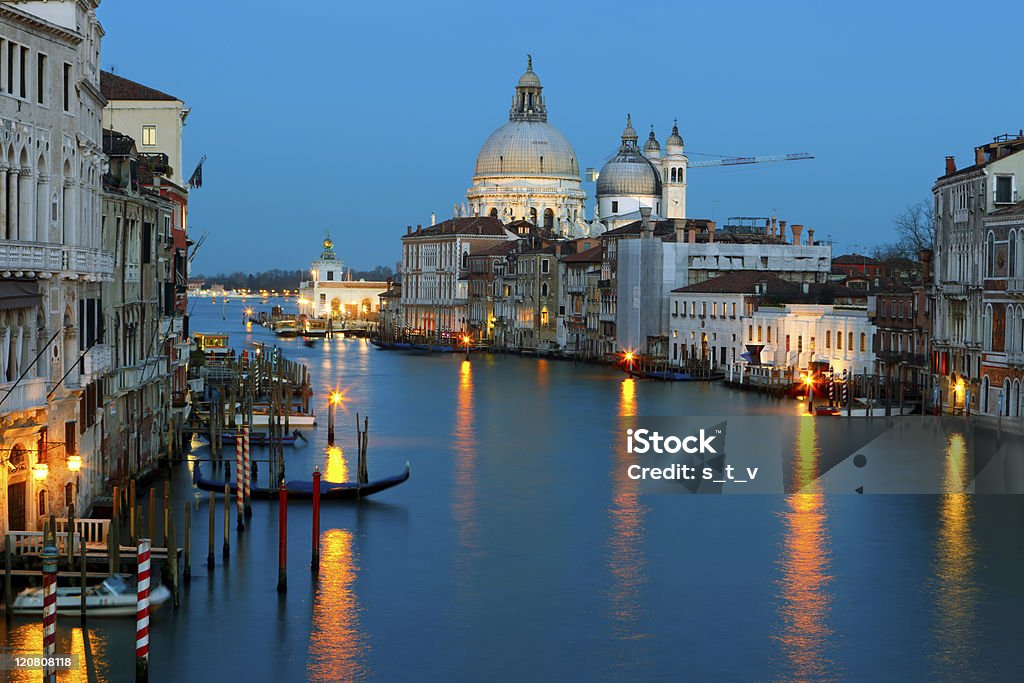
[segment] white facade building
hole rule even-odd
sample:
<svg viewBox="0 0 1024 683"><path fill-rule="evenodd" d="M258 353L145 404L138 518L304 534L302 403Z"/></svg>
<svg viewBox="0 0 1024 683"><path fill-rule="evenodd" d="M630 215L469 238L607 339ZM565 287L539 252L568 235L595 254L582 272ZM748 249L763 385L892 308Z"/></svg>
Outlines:
<svg viewBox="0 0 1024 683"><path fill-rule="evenodd" d="M99 89L99 53L103 30L95 16L98 0L52 0L0 4L0 463L0 531L38 528L40 520L52 511L62 517L69 502L77 501L79 511L105 483L95 462L100 453L103 393L102 378L110 367L111 350L105 341L101 285L113 276L113 256L101 246L101 177L105 171L101 127L102 96ZM80 475L72 474L73 456L82 458Z"/></svg>
<svg viewBox="0 0 1024 683"><path fill-rule="evenodd" d="M313 318L324 319L363 318L380 310L380 295L388 289L388 283L380 281L352 280L347 278L343 261L336 256L333 242L328 235L322 242L323 250L320 257L312 262L310 270L310 279L300 283L299 290L300 294L299 303L300 312Z"/></svg>
<svg viewBox="0 0 1024 683"><path fill-rule="evenodd" d="M759 306L746 324L746 344L764 343L759 359L762 364L805 370L813 363L828 364L835 373L841 373L845 370L858 374L874 372L875 358L873 343L876 330L865 308L846 307L817 304L786 304L778 306Z"/></svg>

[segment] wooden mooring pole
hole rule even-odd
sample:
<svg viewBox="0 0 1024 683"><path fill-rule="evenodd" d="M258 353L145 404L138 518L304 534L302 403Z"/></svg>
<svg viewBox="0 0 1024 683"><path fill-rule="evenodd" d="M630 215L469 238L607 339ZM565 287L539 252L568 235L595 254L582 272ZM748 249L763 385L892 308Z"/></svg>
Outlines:
<svg viewBox="0 0 1024 683"><path fill-rule="evenodd" d="M230 555L229 533L231 500L230 491L230 485L225 482L224 489L224 504L223 527L223 556L226 561Z"/></svg>
<svg viewBox="0 0 1024 683"><path fill-rule="evenodd" d="M285 483L282 481L279 488L279 567L277 589L278 594L287 592L287 575L286 571L287 555L287 489Z"/></svg>
<svg viewBox="0 0 1024 683"><path fill-rule="evenodd" d="M191 576L190 553L190 533L191 529L190 514L190 503L186 502L184 506L184 531L185 535L184 542L184 561L183 576L185 583L189 583Z"/></svg>
<svg viewBox="0 0 1024 683"><path fill-rule="evenodd" d="M208 546L208 556L207 563L208 569L212 570L215 566L214 544L215 530L215 503L214 494L211 490L209 494L209 523Z"/></svg>

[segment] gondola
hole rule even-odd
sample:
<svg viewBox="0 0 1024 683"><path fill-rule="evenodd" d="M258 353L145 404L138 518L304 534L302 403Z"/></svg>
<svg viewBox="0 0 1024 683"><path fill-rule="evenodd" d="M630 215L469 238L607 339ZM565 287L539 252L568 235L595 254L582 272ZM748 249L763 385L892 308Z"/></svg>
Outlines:
<svg viewBox="0 0 1024 683"><path fill-rule="evenodd" d="M371 344L382 350L388 350L411 351L419 350L414 344L406 342L387 342L377 339L371 339Z"/></svg>
<svg viewBox="0 0 1024 683"><path fill-rule="evenodd" d="M375 494L405 482L410 477L410 465L406 462L404 473L376 480L363 484L352 482L335 483L320 481L320 500L354 500ZM234 482L217 481L203 478L199 465L195 463L193 471L193 483L201 490L223 494L226 483L230 488L231 496L236 492ZM290 498L311 499L313 494L313 481L292 480L284 483ZM256 499L276 499L280 495L277 488L258 487L252 486L250 490L250 497Z"/></svg>
<svg viewBox="0 0 1024 683"><path fill-rule="evenodd" d="M723 379L724 373L699 374L670 370L654 370L650 371L632 370L627 370L627 374L638 379L650 379L662 381L713 381Z"/></svg>
<svg viewBox="0 0 1024 683"><path fill-rule="evenodd" d="M299 430L294 430L291 434L281 436L277 438L283 445L303 445L308 442ZM250 445L261 446L269 445L270 438L267 432L250 432ZM238 433L234 431L224 431L221 435L222 443L228 445L235 444Z"/></svg>

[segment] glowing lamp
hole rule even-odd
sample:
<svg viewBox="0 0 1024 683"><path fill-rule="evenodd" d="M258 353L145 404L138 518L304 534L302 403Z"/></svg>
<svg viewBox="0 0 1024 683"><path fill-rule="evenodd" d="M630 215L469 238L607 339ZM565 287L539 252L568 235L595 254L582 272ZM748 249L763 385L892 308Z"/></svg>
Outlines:
<svg viewBox="0 0 1024 683"><path fill-rule="evenodd" d="M77 455L71 455L67 457L67 466L70 471L75 473L79 472L82 466L82 460L81 456Z"/></svg>
<svg viewBox="0 0 1024 683"><path fill-rule="evenodd" d="M341 403L342 399L342 393L337 391L332 391L330 395L330 400L333 405L337 405Z"/></svg>
<svg viewBox="0 0 1024 683"><path fill-rule="evenodd" d="M32 470L33 478L37 481L42 481L46 479L48 475L48 465L45 463L38 463L32 466Z"/></svg>
<svg viewBox="0 0 1024 683"><path fill-rule="evenodd" d="M632 361L634 357L634 353L631 351L626 351L624 354L624 358L627 362L631 362Z"/></svg>

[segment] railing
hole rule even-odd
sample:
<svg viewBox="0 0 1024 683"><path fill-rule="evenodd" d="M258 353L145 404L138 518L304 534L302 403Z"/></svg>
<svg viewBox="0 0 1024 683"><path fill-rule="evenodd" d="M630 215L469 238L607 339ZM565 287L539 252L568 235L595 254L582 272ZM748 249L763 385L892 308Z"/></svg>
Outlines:
<svg viewBox="0 0 1024 683"><path fill-rule="evenodd" d="M179 316L175 316L170 318L165 318L160 321L159 327L160 335L165 338L167 337L178 336L183 330L183 319Z"/></svg>
<svg viewBox="0 0 1024 683"><path fill-rule="evenodd" d="M106 344L96 344L85 355L83 359L82 380L83 385L87 383L93 378L109 371L112 365L112 350L110 346Z"/></svg>
<svg viewBox="0 0 1024 683"><path fill-rule="evenodd" d="M48 380L40 378L24 379L14 387L9 396L7 393L13 383L0 384L0 415L45 407L47 402ZM7 395L6 399L2 398Z"/></svg>
<svg viewBox="0 0 1024 683"><path fill-rule="evenodd" d="M1014 367L1024 367L1024 351L1006 351L1007 365Z"/></svg>
<svg viewBox="0 0 1024 683"><path fill-rule="evenodd" d="M6 536L6 547L10 549L11 553L16 556L33 555L39 555L44 547L45 540L43 531L9 531ZM67 556L68 552L68 532L56 532L56 547L60 555ZM71 541L74 556L78 554L80 546L80 539L79 534L75 533Z"/></svg>
<svg viewBox="0 0 1024 683"><path fill-rule="evenodd" d="M1019 292L1024 293L1024 278L1009 278L1007 281L1007 291L1012 292Z"/></svg>
<svg viewBox="0 0 1024 683"><path fill-rule="evenodd" d="M111 520L107 519L97 519L84 518L80 519L75 519L75 532L76 538L83 540L88 545L90 544L106 546L108 533ZM67 533L68 518L59 518L55 520L57 533Z"/></svg>
<svg viewBox="0 0 1024 683"><path fill-rule="evenodd" d="M142 367L133 366L118 368L116 374L118 391L130 391L138 387L141 382L143 370Z"/></svg>
<svg viewBox="0 0 1024 683"><path fill-rule="evenodd" d="M0 244L0 270L44 272L71 271L109 275L113 275L113 255L109 252L101 250L37 242L19 241L6 241Z"/></svg>

